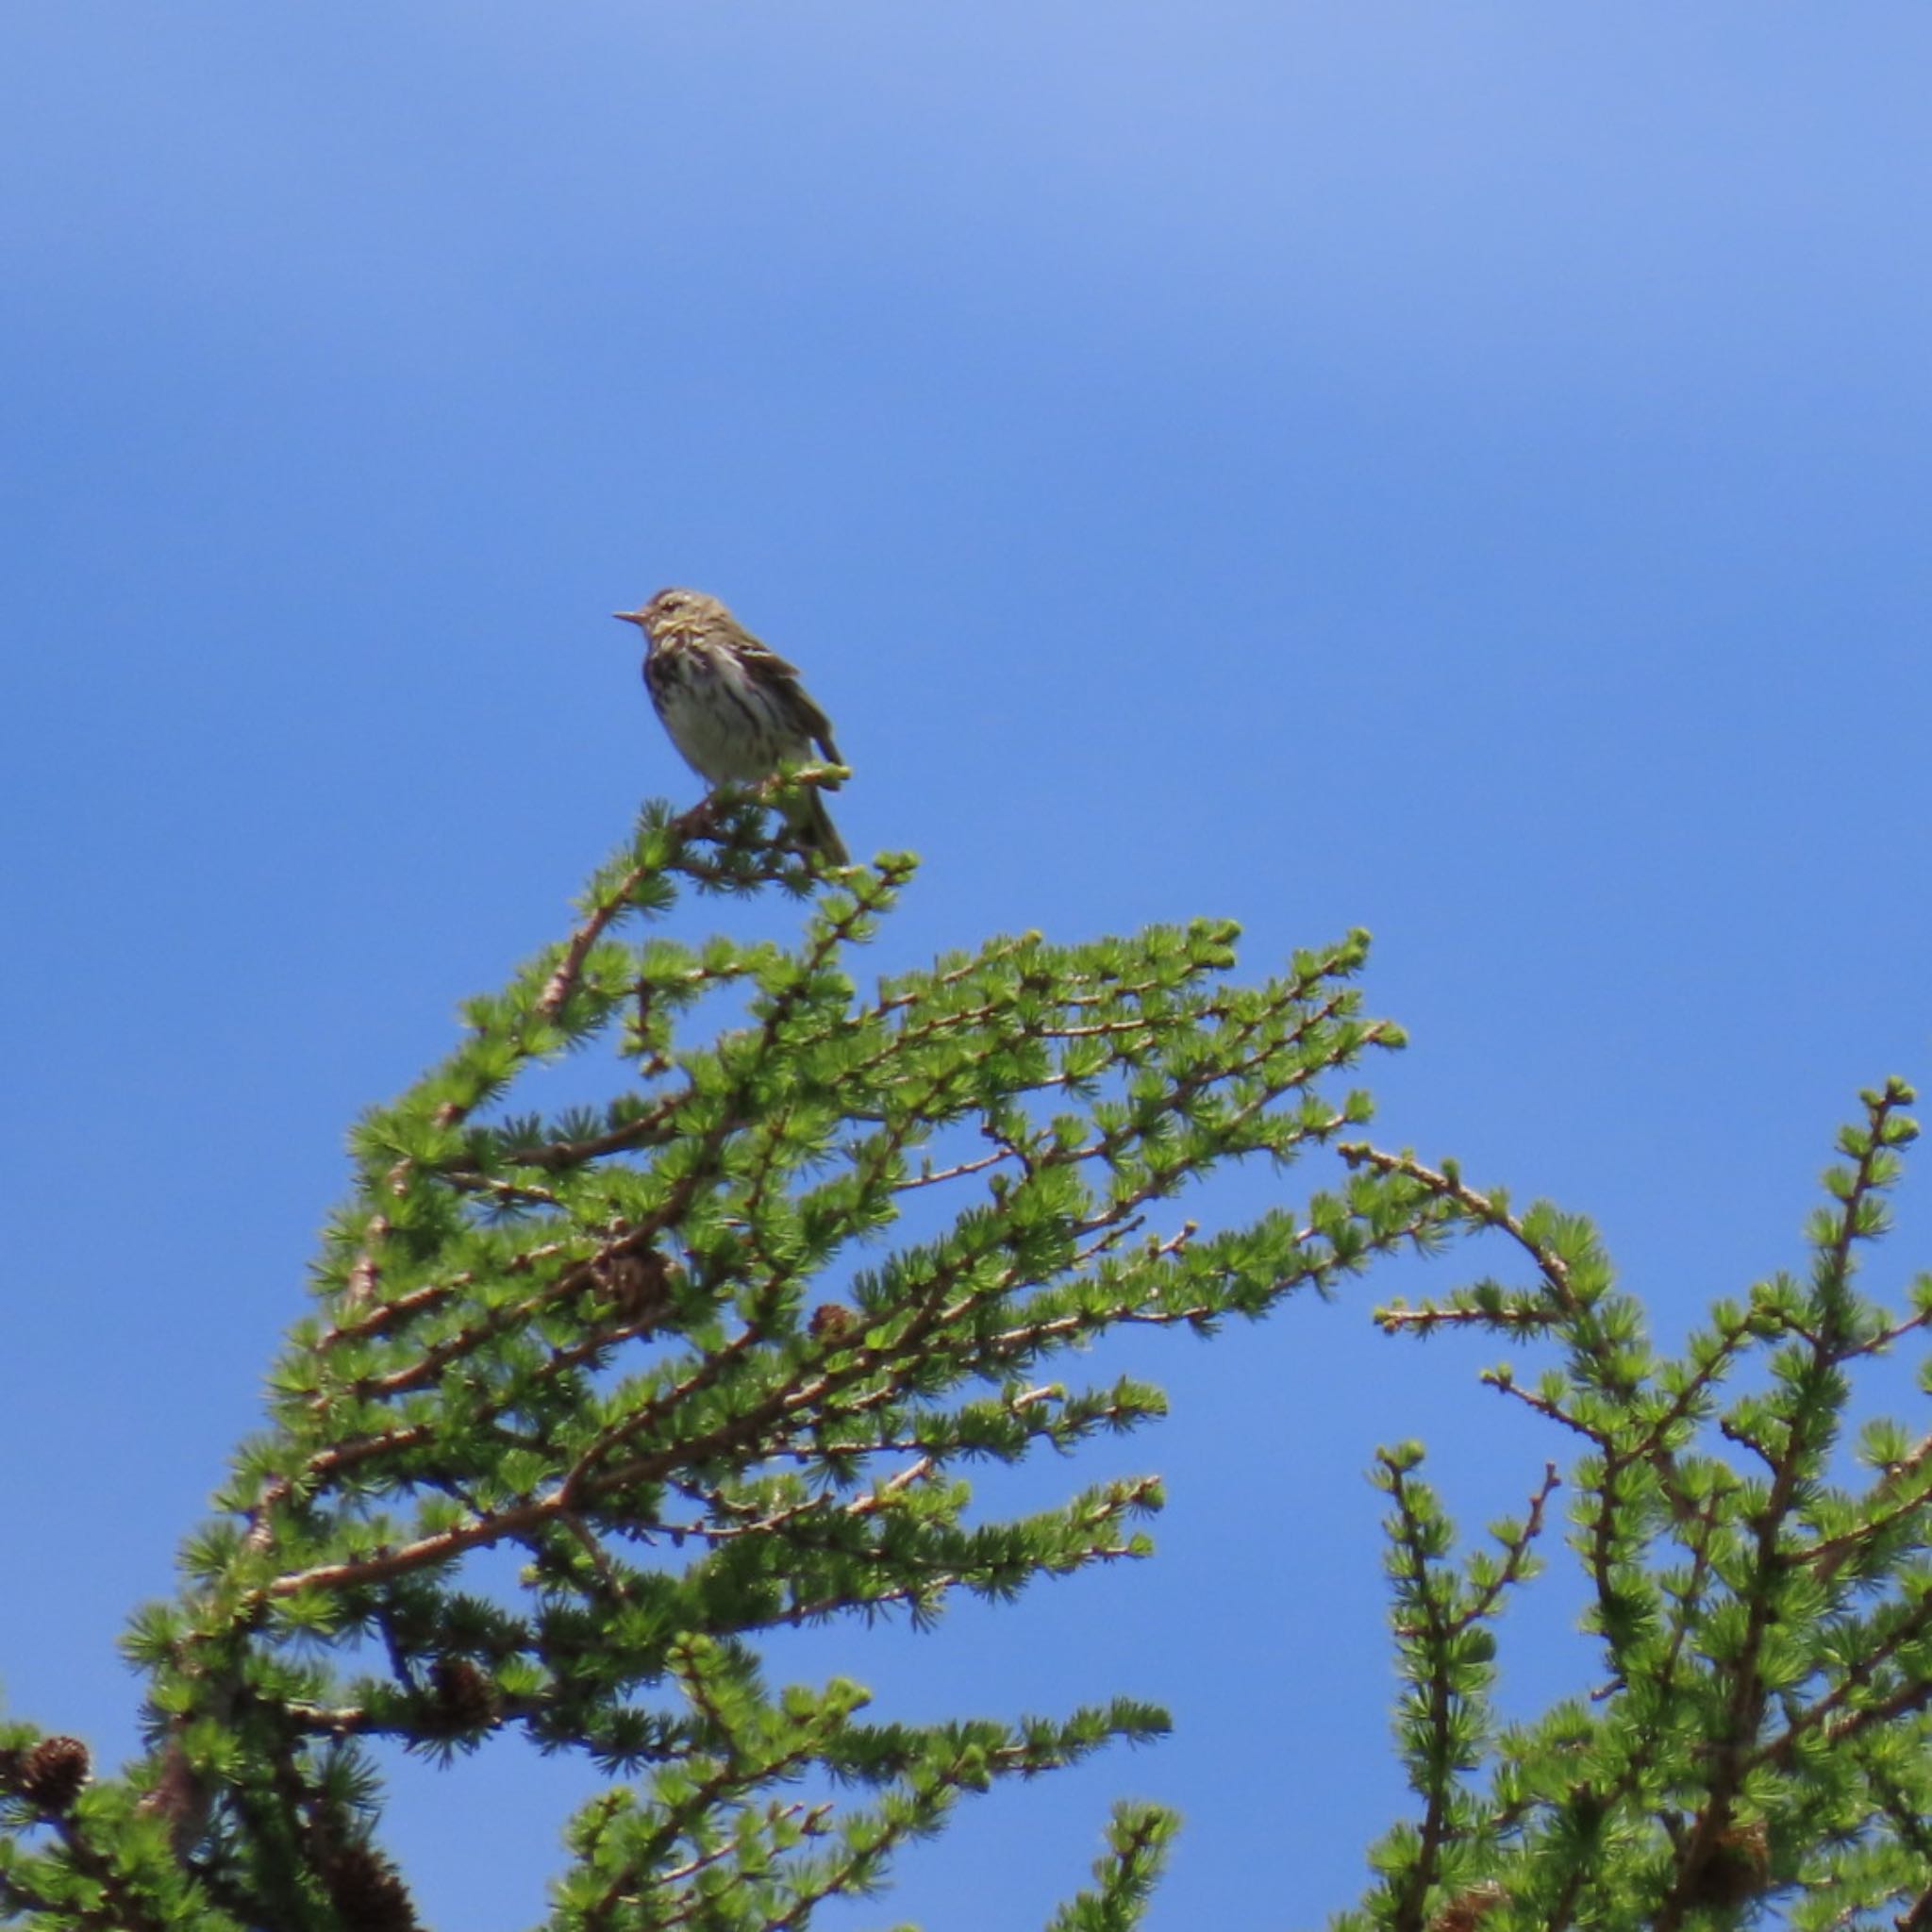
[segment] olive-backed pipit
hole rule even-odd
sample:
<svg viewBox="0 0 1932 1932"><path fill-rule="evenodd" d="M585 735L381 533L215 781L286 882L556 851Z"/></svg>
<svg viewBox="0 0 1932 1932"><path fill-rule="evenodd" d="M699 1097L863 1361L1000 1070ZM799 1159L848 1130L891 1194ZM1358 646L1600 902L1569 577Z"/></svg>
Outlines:
<svg viewBox="0 0 1932 1932"><path fill-rule="evenodd" d="M742 627L720 600L701 592L675 588L661 591L639 609L613 614L642 628L647 642L642 675L656 710L679 754L708 783L753 783L771 776L781 762L809 762L814 745L828 763L842 764L825 715L801 686L798 671ZM832 866L850 862L817 789L807 788L791 810L791 825L801 841Z"/></svg>

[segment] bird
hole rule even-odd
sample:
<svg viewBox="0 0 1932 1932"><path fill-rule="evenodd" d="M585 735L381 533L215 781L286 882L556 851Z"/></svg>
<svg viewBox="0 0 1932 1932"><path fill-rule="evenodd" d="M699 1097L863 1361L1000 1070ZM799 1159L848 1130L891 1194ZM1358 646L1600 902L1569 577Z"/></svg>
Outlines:
<svg viewBox="0 0 1932 1932"><path fill-rule="evenodd" d="M708 784L754 783L772 776L781 763L808 762L814 746L832 764L843 764L825 713L803 689L798 670L745 629L722 601L699 591L668 587L637 609L614 612L614 618L640 626L647 641L641 675L656 711L678 753ZM830 866L845 866L850 860L817 788L807 788L787 808L789 824L801 841Z"/></svg>

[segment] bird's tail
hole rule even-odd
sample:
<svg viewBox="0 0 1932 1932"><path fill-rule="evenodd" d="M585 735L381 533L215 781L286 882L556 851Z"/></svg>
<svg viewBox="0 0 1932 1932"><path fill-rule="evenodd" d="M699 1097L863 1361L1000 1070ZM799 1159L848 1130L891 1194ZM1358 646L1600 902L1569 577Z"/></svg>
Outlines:
<svg viewBox="0 0 1932 1932"><path fill-rule="evenodd" d="M829 866L840 867L850 863L849 853L833 824L819 791L815 788L807 788L788 816L793 832Z"/></svg>

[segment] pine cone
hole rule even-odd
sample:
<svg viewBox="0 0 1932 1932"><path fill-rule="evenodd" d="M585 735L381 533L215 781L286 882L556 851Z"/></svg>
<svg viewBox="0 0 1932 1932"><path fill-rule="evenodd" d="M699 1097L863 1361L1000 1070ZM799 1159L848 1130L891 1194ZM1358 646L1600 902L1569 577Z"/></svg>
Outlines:
<svg viewBox="0 0 1932 1932"><path fill-rule="evenodd" d="M91 1775L91 1757L84 1742L68 1735L45 1738L25 1754L19 1770L19 1788L25 1795L44 1811L60 1814L68 1811Z"/></svg>
<svg viewBox="0 0 1932 1932"><path fill-rule="evenodd" d="M1470 1888L1446 1903L1430 1922L1430 1932L1473 1932L1486 1916L1505 1902L1506 1896L1502 1887L1493 1881L1484 1881Z"/></svg>
<svg viewBox="0 0 1932 1932"><path fill-rule="evenodd" d="M358 1843L342 1846L331 1856L320 1874L346 1932L422 1932L408 1892L391 1862L368 1845Z"/></svg>
<svg viewBox="0 0 1932 1932"><path fill-rule="evenodd" d="M808 1323L808 1332L815 1340L823 1341L837 1341L848 1336L858 1324L858 1318L853 1310L838 1303L824 1303L815 1308Z"/></svg>
<svg viewBox="0 0 1932 1932"><path fill-rule="evenodd" d="M1702 1865L1690 1875L1685 1894L1692 1905L1732 1909L1748 1902L1765 1889L1769 1878L1770 1855L1766 1826L1761 1821L1729 1827L1718 1835Z"/></svg>
<svg viewBox="0 0 1932 1932"><path fill-rule="evenodd" d="M668 1300L670 1271L666 1260L656 1249L646 1249L604 1255L594 1263L594 1274L600 1288L608 1296L613 1313L625 1324L639 1324L661 1313Z"/></svg>
<svg viewBox="0 0 1932 1932"><path fill-rule="evenodd" d="M475 1663L464 1657L439 1657L430 1672L430 1690L433 1707L432 1721L439 1730L451 1734L466 1734L483 1730L495 1723L498 1713L498 1699L495 1686Z"/></svg>

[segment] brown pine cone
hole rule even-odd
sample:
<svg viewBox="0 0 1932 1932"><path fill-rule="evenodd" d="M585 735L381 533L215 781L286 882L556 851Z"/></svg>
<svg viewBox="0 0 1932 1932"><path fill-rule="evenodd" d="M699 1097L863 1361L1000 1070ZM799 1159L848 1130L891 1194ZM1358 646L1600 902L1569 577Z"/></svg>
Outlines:
<svg viewBox="0 0 1932 1932"><path fill-rule="evenodd" d="M66 1813L91 1776L91 1757L85 1743L71 1736L54 1736L42 1740L23 1757L18 1775L19 1788L26 1797L48 1813Z"/></svg>

